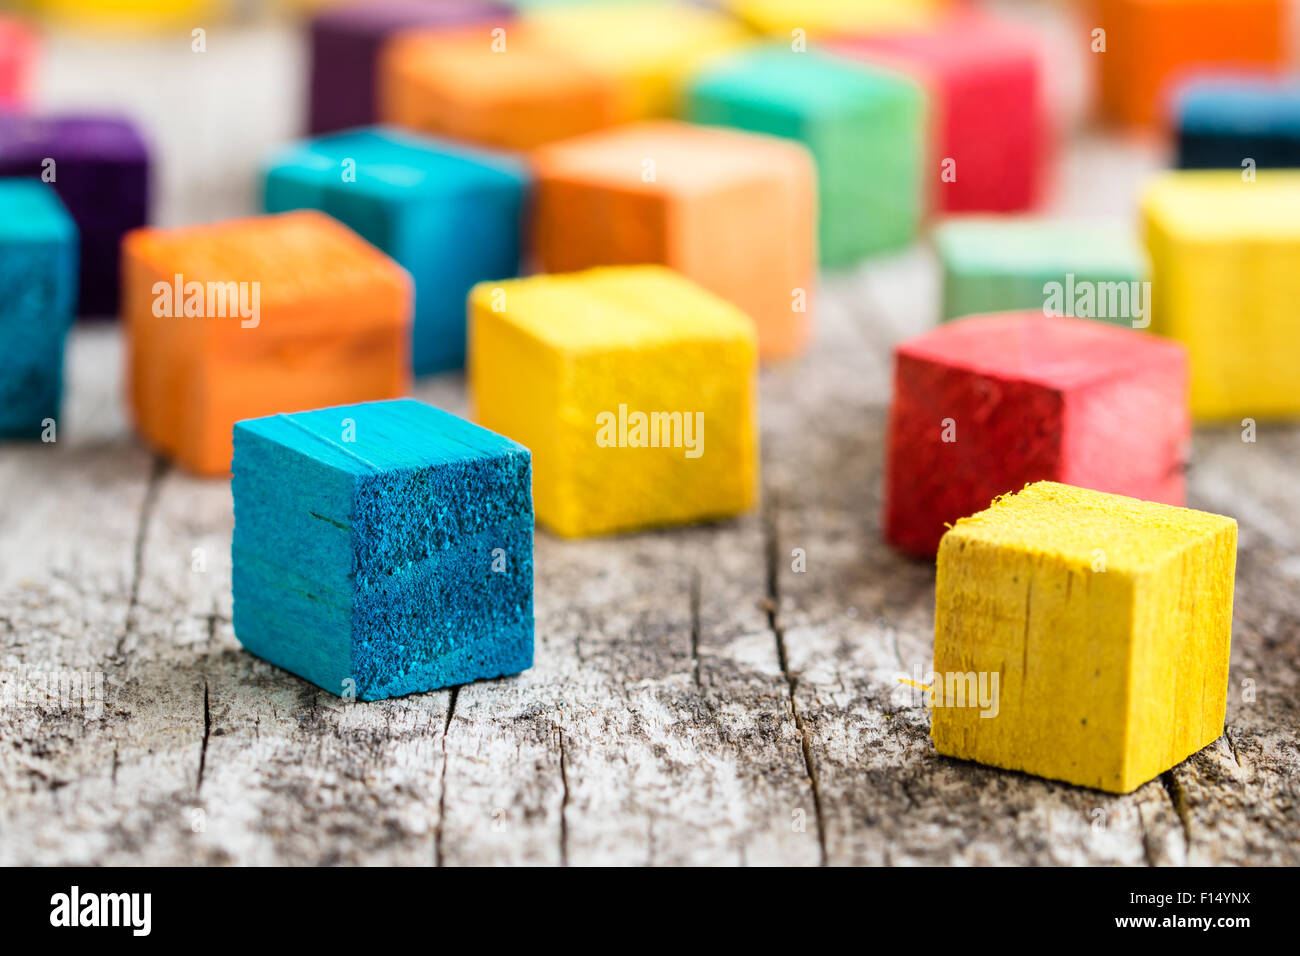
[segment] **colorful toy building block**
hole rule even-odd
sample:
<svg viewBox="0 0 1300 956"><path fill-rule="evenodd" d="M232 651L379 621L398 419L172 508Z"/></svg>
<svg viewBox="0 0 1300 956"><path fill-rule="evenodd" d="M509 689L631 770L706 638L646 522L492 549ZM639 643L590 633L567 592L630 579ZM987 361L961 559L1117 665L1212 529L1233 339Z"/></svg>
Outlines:
<svg viewBox="0 0 1300 956"><path fill-rule="evenodd" d="M1044 478L1176 505L1184 503L1183 468L1190 439L1186 355L1179 345L1143 333L1079 319L1044 316L1041 312L980 316L948 323L900 344L896 349L893 404L890 411L884 523L886 537L902 552L932 557L947 525L986 506L995 497Z"/></svg>
<svg viewBox="0 0 1300 956"><path fill-rule="evenodd" d="M44 18L70 28L130 34L150 33L183 28L187 31L196 24L214 24L229 16L237 0L27 0L27 6Z"/></svg>
<svg viewBox="0 0 1300 956"><path fill-rule="evenodd" d="M31 31L19 20L0 16L0 111L11 110L22 106L26 101L36 53L36 40Z"/></svg>
<svg viewBox="0 0 1300 956"><path fill-rule="evenodd" d="M921 174L928 146L924 96L916 84L898 75L813 51L798 53L780 45L729 56L699 74L689 89L687 115L694 122L735 127L797 140L808 146L816 161L819 197L819 243L821 263L832 267L849 265L873 253L903 247L915 238L926 202Z"/></svg>
<svg viewBox="0 0 1300 956"><path fill-rule="evenodd" d="M734 307L668 269L655 266L632 266L480 284L471 293L470 387L475 418L485 426L526 444L534 454L536 511L539 521L563 536L594 535L731 516L753 506L757 482L756 346L752 322Z"/></svg>
<svg viewBox="0 0 1300 956"><path fill-rule="evenodd" d="M571 272L592 266L649 263L663 263L741 307L757 324L760 349L764 359L789 356L801 348L809 332L808 313L816 266L816 189L814 164L806 148L791 141L732 130L665 121L626 125L543 147L532 155L538 186L534 225L535 252L546 272Z"/></svg>
<svg viewBox="0 0 1300 956"><path fill-rule="evenodd" d="M451 31L410 31L397 34L385 46L380 58L379 99L381 120L421 132L507 149L523 150L616 123L617 96L614 86L597 72L560 51L521 23L494 37L488 28Z"/></svg>
<svg viewBox="0 0 1300 956"><path fill-rule="evenodd" d="M351 2L324 8L311 19L310 29L309 132L316 134L371 124L377 119L376 77L382 45L398 31L416 28L445 28L470 24L488 25L482 32L485 36L492 26L503 26L513 18L513 7L490 0L379 0L375 2Z"/></svg>
<svg viewBox="0 0 1300 956"><path fill-rule="evenodd" d="M1149 185L1142 203L1148 249L1152 263L1153 331L1184 342L1190 357L1192 412L1197 419L1290 418L1300 414L1300 317L1294 305L1300 298L1300 172L1263 171L1255 181L1244 182L1241 171L1168 172Z"/></svg>
<svg viewBox="0 0 1300 956"><path fill-rule="evenodd" d="M749 41L749 33L732 18L716 11L667 0L596 5L553 5L530 12L524 20L541 43L548 44L559 54L571 58L607 81L615 93L615 122L681 116L681 96L691 73L716 56L734 51Z"/></svg>
<svg viewBox="0 0 1300 956"><path fill-rule="evenodd" d="M75 315L78 243L76 225L51 187L30 179L0 179L0 304L0 438L27 438L40 436L47 428L47 419L57 420L60 406L65 337Z"/></svg>
<svg viewBox="0 0 1300 956"><path fill-rule="evenodd" d="M1226 712L1237 528L1231 518L1042 481L995 502L987 510L960 520L944 537L938 553L932 735L938 753L1113 792L1130 792L1219 738Z"/></svg>
<svg viewBox="0 0 1300 956"><path fill-rule="evenodd" d="M1184 169L1247 168L1253 163L1256 168L1300 168L1300 84L1271 78L1235 76L1197 79L1180 87L1175 99L1177 166Z"/></svg>
<svg viewBox="0 0 1300 956"><path fill-rule="evenodd" d="M467 421L412 399L325 408L242 421L234 426L232 579L234 632L247 650L337 695L377 700L521 672L533 662L533 525L530 454L526 448Z"/></svg>
<svg viewBox="0 0 1300 956"><path fill-rule="evenodd" d="M148 443L197 474L216 476L230 473L232 426L241 419L332 404L396 397L409 391L412 280L397 264L334 219L313 210L184 228L136 230L124 239L124 314L127 338L129 398L137 430Z"/></svg>
<svg viewBox="0 0 1300 956"><path fill-rule="evenodd" d="M70 115L43 118L0 113L0 176L37 176L52 184L79 227L81 245L79 314L95 316L116 316L119 305L120 245L123 234L146 223L148 214L150 158L148 150L135 124L121 117Z"/></svg>
<svg viewBox="0 0 1300 956"><path fill-rule="evenodd" d="M943 319L947 320L971 314L1039 309L1051 314L1097 319L1141 329L1150 323L1150 302L1147 294L1145 253L1137 236L1124 226L1104 221L1079 221L984 217L960 217L946 221L934 231L933 239L943 272Z"/></svg>
<svg viewBox="0 0 1300 956"><path fill-rule="evenodd" d="M295 146L272 161L266 176L264 203L268 213L313 207L330 214L388 254L413 275L415 286L412 362L417 375L464 365L467 292L477 281L512 277L519 272L522 222L530 178L524 164L507 156L408 135L394 129L370 128L332 135Z"/></svg>
<svg viewBox="0 0 1300 956"><path fill-rule="evenodd" d="M892 29L921 27L930 23L952 4L949 0L726 0L725 7L756 29L766 33L789 37L800 30L802 38L836 36Z"/></svg>
<svg viewBox="0 0 1300 956"><path fill-rule="evenodd" d="M1090 16L1093 56L1098 71L1099 111L1104 119L1120 125L1145 126L1163 118L1168 99L1177 83L1196 71L1213 67L1282 69L1287 59L1287 0L1093 0Z"/></svg>
<svg viewBox="0 0 1300 956"><path fill-rule="evenodd" d="M1037 202L1043 190L1050 139L1041 72L1039 44L1034 37L1017 26L983 15L961 13L943 17L924 29L883 32L839 39L831 44L834 50L867 63L899 69L922 85L931 94L933 140L927 160L926 185L937 209L948 212L1009 212L1025 210Z"/></svg>

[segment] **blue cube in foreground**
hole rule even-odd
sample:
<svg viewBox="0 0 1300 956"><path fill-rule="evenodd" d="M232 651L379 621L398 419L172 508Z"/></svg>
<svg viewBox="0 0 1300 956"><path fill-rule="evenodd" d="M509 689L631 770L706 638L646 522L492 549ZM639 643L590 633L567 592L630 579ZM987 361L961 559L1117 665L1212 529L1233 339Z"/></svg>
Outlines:
<svg viewBox="0 0 1300 956"><path fill-rule="evenodd" d="M263 206L271 213L312 207L336 218L396 260L414 278L415 292L412 355L413 372L423 374L458 368L464 364L466 343L466 297L471 287L481 281L511 278L520 270L522 221L531 177L520 159L469 146L426 138L383 127L367 127L326 136L293 146L273 160L266 172Z"/></svg>
<svg viewBox="0 0 1300 956"><path fill-rule="evenodd" d="M516 673L530 667L533 659L533 517L530 450L461 418L406 398L251 419L235 424L232 474L235 520L232 550L235 633L247 650L336 694L374 700Z"/></svg>

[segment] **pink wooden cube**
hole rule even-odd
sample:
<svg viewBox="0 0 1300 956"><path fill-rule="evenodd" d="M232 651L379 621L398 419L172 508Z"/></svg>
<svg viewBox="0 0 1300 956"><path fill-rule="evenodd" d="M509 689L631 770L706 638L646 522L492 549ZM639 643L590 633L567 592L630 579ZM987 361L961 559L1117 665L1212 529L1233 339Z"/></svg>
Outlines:
<svg viewBox="0 0 1300 956"><path fill-rule="evenodd" d="M34 60L36 43L33 33L22 23L16 19L0 17L0 110L15 109L25 102Z"/></svg>

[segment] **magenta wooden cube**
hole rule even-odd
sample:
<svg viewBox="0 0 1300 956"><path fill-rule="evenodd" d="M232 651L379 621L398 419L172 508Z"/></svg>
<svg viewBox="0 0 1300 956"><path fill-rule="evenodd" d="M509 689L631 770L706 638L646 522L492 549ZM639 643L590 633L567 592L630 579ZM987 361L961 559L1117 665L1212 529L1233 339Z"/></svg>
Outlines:
<svg viewBox="0 0 1300 956"><path fill-rule="evenodd" d="M77 224L80 234L80 286L78 314L93 316L112 316L118 312L119 270L119 248L122 234L147 223L150 161L148 149L136 126L122 117L73 115L44 117L0 113L0 176L37 176L52 184Z"/></svg>
<svg viewBox="0 0 1300 956"><path fill-rule="evenodd" d="M404 29L451 27L491 21L506 21L514 15L511 5L493 0L378 0L374 2L354 2L326 9L315 16L310 27L309 132L316 134L371 124L376 120L376 71L380 50L389 36Z"/></svg>
<svg viewBox="0 0 1300 956"><path fill-rule="evenodd" d="M887 539L902 551L931 558L948 524L987 508L994 498L1041 479L1178 506L1184 505L1184 464L1190 438L1187 358L1182 344L1086 319L1051 317L1034 312L978 316L947 323L897 345L886 467L884 528Z"/></svg>
<svg viewBox="0 0 1300 956"><path fill-rule="evenodd" d="M1036 204L1042 195L1051 137L1044 99L1039 43L1021 27L983 14L956 13L928 28L842 38L833 42L833 48L855 59L900 70L928 88L932 111L933 142L926 178L935 209L946 212L1005 212L1025 210Z"/></svg>

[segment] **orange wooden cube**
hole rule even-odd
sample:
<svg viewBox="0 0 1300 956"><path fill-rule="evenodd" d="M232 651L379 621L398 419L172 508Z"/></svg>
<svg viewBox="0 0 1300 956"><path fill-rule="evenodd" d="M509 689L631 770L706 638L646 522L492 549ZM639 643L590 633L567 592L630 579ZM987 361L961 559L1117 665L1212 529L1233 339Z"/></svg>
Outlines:
<svg viewBox="0 0 1300 956"><path fill-rule="evenodd" d="M455 138L506 149L526 149L610 125L618 120L618 98L616 88L598 71L555 49L554 43L523 25L511 25L507 35L494 37L489 26L453 31L423 30L400 33L386 44L379 61L378 104L380 120L424 133Z"/></svg>
<svg viewBox="0 0 1300 956"><path fill-rule="evenodd" d="M742 308L756 323L761 357L778 358L796 353L807 339L809 310L816 265L816 180L811 154L798 142L746 132L667 121L629 124L543 147L533 154L537 185L534 224L534 250L545 272L573 272L600 265L664 264Z"/></svg>
<svg viewBox="0 0 1300 956"><path fill-rule="evenodd" d="M1103 118L1118 124L1134 126L1149 125L1161 119L1163 106L1173 82L1204 67L1280 67L1286 62L1286 0L1093 0L1093 21L1090 25L1092 56L1098 70L1099 108ZM1103 52L1098 48L1101 38L1106 46ZM1104 29L1104 37L1094 32Z"/></svg>
<svg viewBox="0 0 1300 956"><path fill-rule="evenodd" d="M413 293L410 278L397 264L336 220L317 212L305 211L175 229L139 229L123 240L123 318L127 334L129 402L137 429L147 443L196 473L215 476L229 474L235 421L278 413L402 396L409 391L409 346ZM342 422L339 441L349 440Z"/></svg>

